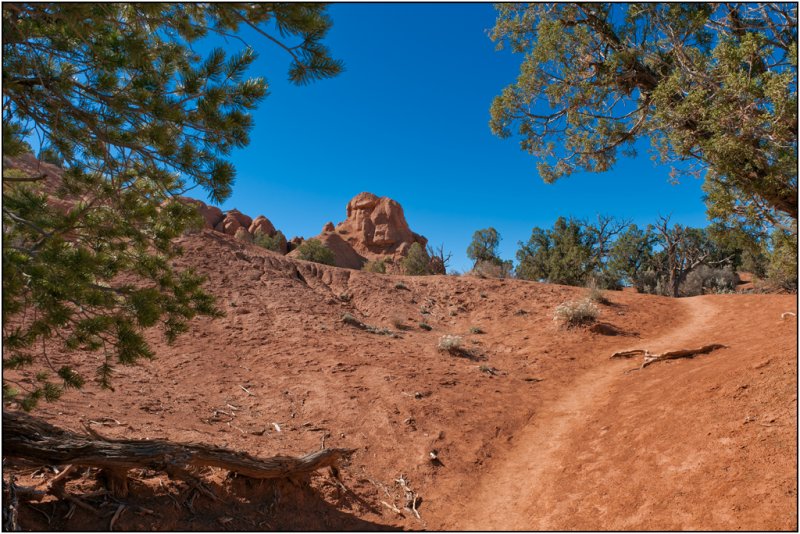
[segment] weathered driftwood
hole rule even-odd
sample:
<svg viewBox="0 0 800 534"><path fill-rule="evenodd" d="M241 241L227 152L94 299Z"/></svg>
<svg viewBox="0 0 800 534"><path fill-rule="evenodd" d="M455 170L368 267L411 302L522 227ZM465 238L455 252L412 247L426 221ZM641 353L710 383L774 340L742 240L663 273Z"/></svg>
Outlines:
<svg viewBox="0 0 800 534"><path fill-rule="evenodd" d="M58 428L42 420L21 412L3 411L3 456L37 460L48 464L103 468L113 493L121 496L127 494L127 471L134 468L147 468L165 472L173 477L193 482L189 469L199 467L219 467L248 477L260 479L290 478L326 467L334 466L351 456L355 449L336 448L320 450L302 457L276 456L268 458L258 458L245 453L206 445L175 443L162 440L123 440L103 438L94 432L89 436Z"/></svg>
<svg viewBox="0 0 800 534"><path fill-rule="evenodd" d="M643 362L640 368L643 368L655 362L671 359L684 358L693 358L695 355L708 353L721 348L726 348L726 346L719 344L710 344L694 349L683 349L654 354L645 349L638 349L626 351L615 352L610 358L629 358L640 355L644 357Z"/></svg>

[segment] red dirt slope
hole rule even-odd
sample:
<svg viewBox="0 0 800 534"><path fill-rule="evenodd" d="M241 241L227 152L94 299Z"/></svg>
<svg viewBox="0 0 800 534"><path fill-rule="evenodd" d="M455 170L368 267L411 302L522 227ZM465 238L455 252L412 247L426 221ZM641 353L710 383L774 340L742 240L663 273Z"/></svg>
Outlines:
<svg viewBox="0 0 800 534"><path fill-rule="evenodd" d="M487 280L465 277L409 277L376 275L296 261L206 230L183 239L186 254L179 262L204 272L227 317L210 322L200 320L172 347L153 335L157 360L118 371L115 394L88 387L38 411L54 423L77 430L85 419L107 437L154 438L202 442L262 455L306 453L327 445L358 448L351 465L342 470L343 487L324 472L311 477L310 486L285 482L252 482L214 469L202 474L221 499L214 501L151 471L134 472L133 494L116 523L117 530L282 530L463 529L797 529L796 317L781 318L782 311L797 311L793 295L724 295L679 300L614 291L600 318L620 335L560 330L552 321L553 310L560 302L583 297L583 289L512 280ZM68 504L50 501L22 507L21 523L31 529L106 529L110 520L79 508L67 519ZM714 342L730 347L694 358L668 361L627 373L638 362L610 360L612 352L628 348L682 348ZM438 338L446 333L463 336L475 359L455 357L436 351ZM365 323L394 330L399 337L380 336L341 323L342 313L350 313ZM78 495L97 491L99 484L90 473L66 486ZM33 468L12 464L20 484L43 484L51 475L31 479ZM405 493L396 480L402 476L417 497L418 519L406 505ZM119 505L101 494L86 499L111 515ZM82 370L90 375L99 362L89 355Z"/></svg>

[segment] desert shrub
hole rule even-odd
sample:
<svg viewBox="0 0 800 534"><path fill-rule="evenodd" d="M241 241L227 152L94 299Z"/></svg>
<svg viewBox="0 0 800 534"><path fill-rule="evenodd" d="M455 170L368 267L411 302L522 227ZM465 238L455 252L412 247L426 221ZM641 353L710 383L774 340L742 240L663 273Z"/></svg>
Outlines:
<svg viewBox="0 0 800 534"><path fill-rule="evenodd" d="M410 247L407 255L401 262L402 267L405 274L412 275L430 275L430 259L426 251L420 244L415 242Z"/></svg>
<svg viewBox="0 0 800 534"><path fill-rule="evenodd" d="M492 278L503 279L509 277L513 270L513 263L509 260L504 261L496 258L492 260L478 261L474 266L470 273L481 278Z"/></svg>
<svg viewBox="0 0 800 534"><path fill-rule="evenodd" d="M605 305L609 304L609 301L602 290L598 286L597 281L592 277L587 285L587 293L586 298L591 301L600 304Z"/></svg>
<svg viewBox="0 0 800 534"><path fill-rule="evenodd" d="M397 282L394 286L395 289L402 290L408 290L408 287L402 282Z"/></svg>
<svg viewBox="0 0 800 534"><path fill-rule="evenodd" d="M432 330L432 326L425 322L426 321L422 321L417 325L422 329L428 331Z"/></svg>
<svg viewBox="0 0 800 534"><path fill-rule="evenodd" d="M692 296L713 293L730 293L734 291L736 284L736 276L731 267L727 266L723 268L715 268L705 265L700 265L688 274L680 286L680 296Z"/></svg>
<svg viewBox="0 0 800 534"><path fill-rule="evenodd" d="M367 261L362 268L364 271L373 273L386 274L386 262L380 258L379 260L375 260Z"/></svg>
<svg viewBox="0 0 800 534"><path fill-rule="evenodd" d="M333 252L322 244L318 239L308 239L301 244L298 248L299 253L298 257L303 260L330 265L335 265L335 258Z"/></svg>
<svg viewBox="0 0 800 534"><path fill-rule="evenodd" d="M469 330L471 334L481 334L485 333L485 331L479 327L475 326L473 326Z"/></svg>
<svg viewBox="0 0 800 534"><path fill-rule="evenodd" d="M270 236L267 234L259 231L254 234L253 241L254 243L266 249L276 252L282 252L284 247L286 246L286 239L284 235L281 231L277 231L274 236Z"/></svg>
<svg viewBox="0 0 800 534"><path fill-rule="evenodd" d="M600 313L596 305L588 299L578 301L571 301L560 304L556 309L554 315L554 320L567 328L588 324L595 322Z"/></svg>
<svg viewBox="0 0 800 534"><path fill-rule="evenodd" d="M448 334L441 337L438 342L437 350L444 352L457 353L463 350L464 341L462 337Z"/></svg>

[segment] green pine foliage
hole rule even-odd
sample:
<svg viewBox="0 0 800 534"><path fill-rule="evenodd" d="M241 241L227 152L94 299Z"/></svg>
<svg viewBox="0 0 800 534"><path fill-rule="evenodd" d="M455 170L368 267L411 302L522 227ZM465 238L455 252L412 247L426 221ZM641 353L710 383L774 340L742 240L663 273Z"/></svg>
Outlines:
<svg viewBox="0 0 800 534"><path fill-rule="evenodd" d="M284 234L279 229L274 236L269 236L268 234L261 232L256 232L253 239L254 244L275 252L283 252L287 242Z"/></svg>
<svg viewBox="0 0 800 534"><path fill-rule="evenodd" d="M502 138L519 135L521 149L537 158L539 175L548 183L578 171L605 172L612 168L620 155L634 155L636 139L649 138L663 162L694 162L687 170L685 163L674 166L675 177L682 173L705 174L710 212L738 207L769 217L772 211L797 221L797 3L674 3L500 3L492 38L502 47L524 55L517 80L504 89L491 105L491 129Z"/></svg>
<svg viewBox="0 0 800 534"><path fill-rule="evenodd" d="M467 249L467 256L477 264L480 262L491 262L499 258L498 249L501 238L496 229L491 227L475 231L470 244Z"/></svg>
<svg viewBox="0 0 800 534"><path fill-rule="evenodd" d="M303 260L330 265L335 265L335 258L334 253L317 239L308 239L298 246L298 257Z"/></svg>
<svg viewBox="0 0 800 534"><path fill-rule="evenodd" d="M169 343L188 329L188 322L197 315L220 316L211 295L203 289L203 278L190 270L177 270L172 260L181 252L172 241L198 222L197 211L174 198L193 186L204 190L212 201L221 202L229 196L236 172L229 159L232 150L248 145L252 111L267 93L265 79L245 75L257 56L253 46L229 56L219 48L202 57L191 46L203 37L233 35L247 27L291 55L290 80L299 84L336 75L342 68L321 43L331 25L322 4L243 4L7 3L2 5L3 53L3 156L17 156L31 150L25 139L40 140L42 159L62 165L64 177L55 185L37 174L15 170L13 157L3 169L2 248L3 368L28 370L12 379L4 373L4 402L15 401L30 410L40 401L57 399L67 387L81 387L85 380L71 365L55 367L47 356L47 348L102 354L95 378L102 387L110 388L113 366L156 356L143 337L145 329L159 327Z"/></svg>

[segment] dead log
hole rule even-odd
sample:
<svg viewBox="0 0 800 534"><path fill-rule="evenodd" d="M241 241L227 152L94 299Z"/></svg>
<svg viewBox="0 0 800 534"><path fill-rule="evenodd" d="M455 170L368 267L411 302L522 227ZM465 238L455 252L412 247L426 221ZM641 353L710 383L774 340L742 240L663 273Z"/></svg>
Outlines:
<svg viewBox="0 0 800 534"><path fill-rule="evenodd" d="M656 362L670 359L685 358L693 358L695 355L708 353L721 348L726 348L726 346L719 344L710 344L694 349L682 349L654 354L645 349L638 349L626 351L622 351L612 354L611 358L630 358L634 356L643 355L644 359L640 369Z"/></svg>
<svg viewBox="0 0 800 534"><path fill-rule="evenodd" d="M183 478L181 474L198 467L219 467L251 478L262 479L288 478L309 473L325 467L334 466L351 456L355 449L332 448L320 450L302 457L278 456L267 458L258 458L243 452L196 443L175 443L163 440L126 440L102 438L95 431L92 437L59 428L23 412L3 411L3 456L40 461L45 464L100 468L113 475L113 489L123 493L127 492L126 474L129 469L144 468L173 474L178 478Z"/></svg>

